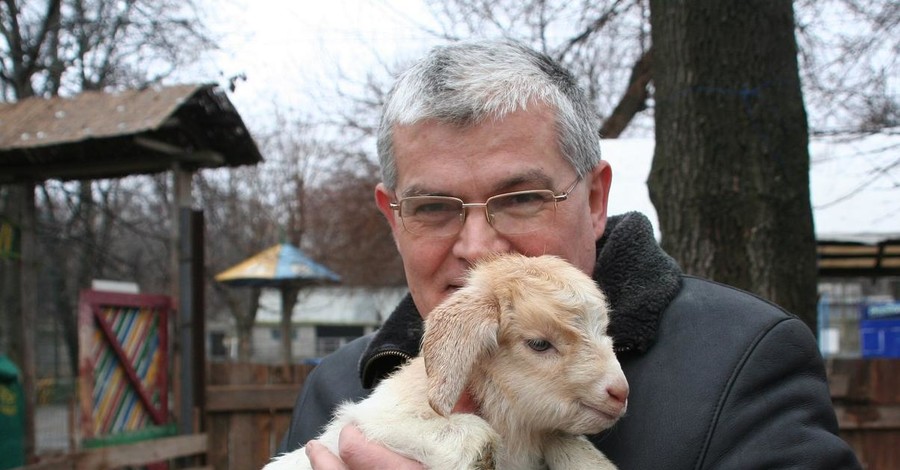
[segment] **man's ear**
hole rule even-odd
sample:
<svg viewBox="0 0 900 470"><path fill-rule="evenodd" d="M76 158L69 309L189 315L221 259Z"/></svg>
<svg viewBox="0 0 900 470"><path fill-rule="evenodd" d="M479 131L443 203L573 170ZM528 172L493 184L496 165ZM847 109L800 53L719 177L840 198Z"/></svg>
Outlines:
<svg viewBox="0 0 900 470"><path fill-rule="evenodd" d="M392 192L385 187L383 183L378 183L375 188L375 202L380 211L386 219L391 227L392 231L396 232L397 227L396 212L390 206L390 204L393 200Z"/></svg>
<svg viewBox="0 0 900 470"><path fill-rule="evenodd" d="M588 176L589 196L588 194L592 222L596 238L600 238L604 234L607 217L608 200L612 178L612 171L611 167L607 161L601 161L596 165Z"/></svg>

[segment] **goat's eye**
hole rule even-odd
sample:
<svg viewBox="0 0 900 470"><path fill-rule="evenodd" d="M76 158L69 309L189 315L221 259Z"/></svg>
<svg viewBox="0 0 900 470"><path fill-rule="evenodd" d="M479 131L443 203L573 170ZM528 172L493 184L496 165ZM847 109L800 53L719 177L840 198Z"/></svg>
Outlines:
<svg viewBox="0 0 900 470"><path fill-rule="evenodd" d="M553 347L553 346L549 341L541 339L530 339L525 342L532 350L540 352L545 351Z"/></svg>

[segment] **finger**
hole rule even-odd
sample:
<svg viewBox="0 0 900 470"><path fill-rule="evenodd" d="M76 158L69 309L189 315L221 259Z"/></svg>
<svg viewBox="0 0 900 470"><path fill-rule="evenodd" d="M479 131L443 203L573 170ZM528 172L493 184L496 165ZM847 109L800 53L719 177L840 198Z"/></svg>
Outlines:
<svg viewBox="0 0 900 470"><path fill-rule="evenodd" d="M305 447L305 451L308 458L313 469L318 470L349 470L349 467L346 465L326 447L317 441L313 440L307 443Z"/></svg>
<svg viewBox="0 0 900 470"><path fill-rule="evenodd" d="M350 469L359 470L393 469L402 470L424 470L424 465L395 453L382 446L372 442L365 438L359 429L354 426L346 426L342 429L339 439L339 446L340 456Z"/></svg>

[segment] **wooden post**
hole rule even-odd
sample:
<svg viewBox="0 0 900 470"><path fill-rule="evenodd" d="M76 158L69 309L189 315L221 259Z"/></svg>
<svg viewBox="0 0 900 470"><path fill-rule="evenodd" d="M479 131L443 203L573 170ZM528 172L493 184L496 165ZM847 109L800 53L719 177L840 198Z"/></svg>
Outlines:
<svg viewBox="0 0 900 470"><path fill-rule="evenodd" d="M174 324L176 330L172 336L174 347L173 367L175 408L180 430L184 435L193 433L194 418L193 414L194 404L192 376L192 350L190 330L191 326L192 299L190 276L190 270L184 270L183 262L187 259L189 264L189 217L182 217L182 209L190 209L193 203L191 191L193 174L177 163L173 164L173 192L171 218L172 222L172 277L171 290L174 303L178 311Z"/></svg>
<svg viewBox="0 0 900 470"><path fill-rule="evenodd" d="M20 277L21 313L22 363L21 367L23 375L23 391L25 403L25 427L24 446L26 462L33 462L36 454L35 421L36 399L35 333L37 313L37 280L36 225L34 183L25 183L23 189L21 216L21 272Z"/></svg>
<svg viewBox="0 0 900 470"><path fill-rule="evenodd" d="M204 235L205 227L203 212L199 209L191 212L192 236L191 242L192 250L191 279L193 302L192 328L193 344L193 373L195 418L194 432L206 432L205 418L206 396L206 355L205 348L206 344L205 303L205 255L204 251L205 241Z"/></svg>

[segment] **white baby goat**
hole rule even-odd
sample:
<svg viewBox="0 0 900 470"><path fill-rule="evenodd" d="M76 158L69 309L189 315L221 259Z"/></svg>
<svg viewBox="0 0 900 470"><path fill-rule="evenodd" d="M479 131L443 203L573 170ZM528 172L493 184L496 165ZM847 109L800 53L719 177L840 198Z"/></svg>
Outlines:
<svg viewBox="0 0 900 470"><path fill-rule="evenodd" d="M423 463L427 468L452 470L469 468L527 469L548 467L552 469L615 469L614 465L583 436L609 428L626 410L628 384L613 351L612 340L606 334L609 313L605 298L589 276L559 258L548 256L497 255L471 269L467 285L450 296L427 317L421 355L381 382L365 401L343 404L319 440L337 455L339 431L347 424L355 424L368 438ZM302 448L274 459L264 470L311 468ZM465 388L479 406L478 414L450 413Z"/></svg>

